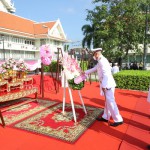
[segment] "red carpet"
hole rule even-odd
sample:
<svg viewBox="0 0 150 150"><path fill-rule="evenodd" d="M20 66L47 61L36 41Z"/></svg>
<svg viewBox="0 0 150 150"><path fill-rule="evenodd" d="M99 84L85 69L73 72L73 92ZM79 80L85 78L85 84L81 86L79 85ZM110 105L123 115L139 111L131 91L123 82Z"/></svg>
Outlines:
<svg viewBox="0 0 150 150"><path fill-rule="evenodd" d="M141 150L146 149L147 145L150 144L150 122L149 118L150 114L150 104L146 102L147 93L145 92L124 90L116 89L116 101L118 105L120 112L124 119L124 124L116 128L108 126L107 123L102 123L95 121L79 139L75 143L71 144L51 138L30 133L31 132L26 132L16 129L8 127L2 128L4 127L0 126L0 144L1 142L0 150L48 150L53 149L60 150L120 150ZM99 96L99 84L95 82L90 85L87 81L84 89L81 91L85 104L94 107L104 108L104 97ZM48 86L45 90L45 97L49 98L50 100L55 101L62 102L63 89L62 91L61 87L58 94L56 94L53 82L50 77L46 76L44 80L45 80L45 86ZM77 92L73 90L74 102L81 105ZM35 76L35 86L39 81L39 76ZM70 103L68 92L67 91L66 99L67 103Z"/></svg>
<svg viewBox="0 0 150 150"><path fill-rule="evenodd" d="M19 106L12 109L6 110L8 111L3 112L3 115L6 125L10 125L20 120L24 119L24 118L34 114L51 106L55 104L57 104L57 102L51 101L45 101L38 99L38 103L37 101L31 102L30 103ZM13 105L19 104L19 103L24 101L28 98L23 98L18 100L12 101L10 102L13 103L15 104ZM7 105L8 105L8 101L7 103L4 104ZM0 122L1 124L1 119Z"/></svg>
<svg viewBox="0 0 150 150"><path fill-rule="evenodd" d="M76 141L83 133L95 120L95 118L101 114L102 114L103 110L103 109L91 107L87 107L86 105L87 115L85 114L81 105L75 105L76 114L77 118L77 122L74 122L73 114L72 113L72 109L70 104L66 104L65 114L62 114L62 104L58 104L54 106L46 109L45 110L38 113L29 117L26 119L24 119L16 124L13 125L13 128L14 127L25 130L26 131L31 131L34 133L38 133L41 135L45 135L51 137L52 137L66 141L72 143Z"/></svg>

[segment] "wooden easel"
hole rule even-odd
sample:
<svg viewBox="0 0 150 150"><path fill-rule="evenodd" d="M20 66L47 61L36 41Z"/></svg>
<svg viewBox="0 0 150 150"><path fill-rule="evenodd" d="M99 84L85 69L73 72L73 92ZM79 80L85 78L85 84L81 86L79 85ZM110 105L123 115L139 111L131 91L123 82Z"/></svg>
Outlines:
<svg viewBox="0 0 150 150"><path fill-rule="evenodd" d="M76 122L77 122L76 114L75 111L74 102L71 89L70 88L68 85L68 81L67 81L65 73L62 73L63 87L64 88L63 91L63 106L62 111L64 115L65 111L65 107L66 95L66 88L68 88L70 98L72 110L75 123ZM86 109L84 103L84 102L82 98L82 96L80 90L78 90L78 92L83 108L83 109L85 113L86 115L87 113Z"/></svg>
<svg viewBox="0 0 150 150"><path fill-rule="evenodd" d="M63 104L62 113L65 114L65 110L66 96L66 89L68 88L70 98L72 110L75 123L76 122L77 122L76 114L75 111L74 102L71 89L70 88L68 85L69 85L67 80L66 77L65 73L63 71L61 75L61 76L63 83L63 89L64 87L63 92ZM63 58L63 56L62 49L60 48L56 48L58 49L57 64L56 81L59 77L59 60L60 58L59 59L60 53ZM85 113L86 115L87 113L86 109L84 103L84 102L82 98L82 96L80 90L78 90L78 92L83 108L83 109ZM57 88L55 88L59 90L59 87L60 86L56 85Z"/></svg>

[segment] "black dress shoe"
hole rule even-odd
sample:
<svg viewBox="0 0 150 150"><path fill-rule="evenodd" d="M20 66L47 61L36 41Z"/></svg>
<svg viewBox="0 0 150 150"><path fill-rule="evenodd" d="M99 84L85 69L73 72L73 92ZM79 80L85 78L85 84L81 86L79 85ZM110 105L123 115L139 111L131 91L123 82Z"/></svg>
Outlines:
<svg viewBox="0 0 150 150"><path fill-rule="evenodd" d="M150 150L150 145L149 146L148 144L147 149Z"/></svg>
<svg viewBox="0 0 150 150"><path fill-rule="evenodd" d="M115 122L110 124L110 126L116 127L122 124L123 124L123 120L122 122Z"/></svg>
<svg viewBox="0 0 150 150"><path fill-rule="evenodd" d="M96 118L97 122L98 121L108 122L109 121L105 119L101 117L102 118Z"/></svg>

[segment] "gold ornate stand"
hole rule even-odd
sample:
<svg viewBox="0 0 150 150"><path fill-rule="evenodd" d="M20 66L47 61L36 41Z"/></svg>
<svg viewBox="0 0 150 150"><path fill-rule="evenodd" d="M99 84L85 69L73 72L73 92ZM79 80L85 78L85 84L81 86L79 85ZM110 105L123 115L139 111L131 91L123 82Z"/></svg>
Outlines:
<svg viewBox="0 0 150 150"><path fill-rule="evenodd" d="M3 127L5 127L5 122L3 117L2 112L4 112L15 107L17 107L24 104L29 103L29 102L37 100L37 95L38 89L35 87L31 88L33 89L24 89L17 92L5 94L1 96L0 97L0 103L13 100L17 99L33 94L35 94L35 98L33 99L26 100L25 102L15 105L9 106L8 108L4 108L6 107L0 109L0 118L2 122Z"/></svg>
<svg viewBox="0 0 150 150"><path fill-rule="evenodd" d="M22 80L24 87L24 88L28 88L33 87L33 78L29 77L25 77L27 78L23 78Z"/></svg>
<svg viewBox="0 0 150 150"><path fill-rule="evenodd" d="M21 81L19 82L12 82L8 84L8 88L7 91L10 92L11 87L16 89L17 88L22 89L23 87L23 82Z"/></svg>
<svg viewBox="0 0 150 150"><path fill-rule="evenodd" d="M3 91L7 91L7 89L8 81L2 80L4 81L0 81L0 92ZM6 86L3 90L2 86Z"/></svg>
<svg viewBox="0 0 150 150"><path fill-rule="evenodd" d="M0 96L0 103L3 102L9 101L21 98L32 94L36 94L37 96L37 91L38 91L36 87L31 88L33 89L24 89L17 92L4 94L5 95ZM35 97L37 97L36 95Z"/></svg>
<svg viewBox="0 0 150 150"><path fill-rule="evenodd" d="M16 80L15 82L9 82L5 80L1 81L0 80L0 92L3 91L7 91L5 92L4 93L4 94L0 96L0 104L4 102L10 101L21 98L25 97L32 94L35 94L35 98L33 99L26 100L25 102L15 105L10 106L8 107L0 108L0 118L2 122L3 127L5 126L5 122L3 117L2 112L6 111L12 108L17 107L24 104L29 103L29 102L37 100L37 96L38 90L36 87L33 87L33 79L29 77L30 78L26 77L28 78L24 78L20 80ZM17 91L12 91L12 89L15 89L18 88L20 89ZM6 88L2 89L1 88L3 86L5 86L6 84ZM31 88L26 88L29 87Z"/></svg>

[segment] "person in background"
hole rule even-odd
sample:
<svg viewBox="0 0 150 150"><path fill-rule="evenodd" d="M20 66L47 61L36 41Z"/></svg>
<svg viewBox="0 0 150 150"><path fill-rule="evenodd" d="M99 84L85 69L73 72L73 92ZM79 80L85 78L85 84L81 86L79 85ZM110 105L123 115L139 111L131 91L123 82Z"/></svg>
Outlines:
<svg viewBox="0 0 150 150"><path fill-rule="evenodd" d="M125 70L129 70L129 68L130 68L128 63L126 63L124 68Z"/></svg>
<svg viewBox="0 0 150 150"><path fill-rule="evenodd" d="M138 67L137 62L134 62L133 65L133 70L138 70Z"/></svg>
<svg viewBox="0 0 150 150"><path fill-rule="evenodd" d="M111 69L112 67L112 63L110 63Z"/></svg>
<svg viewBox="0 0 150 150"><path fill-rule="evenodd" d="M143 63L144 62L140 61L139 66L139 70L142 70L143 68Z"/></svg>
<svg viewBox="0 0 150 150"><path fill-rule="evenodd" d="M111 71L112 73L112 63L110 63Z"/></svg>
<svg viewBox="0 0 150 150"><path fill-rule="evenodd" d="M117 63L114 63L114 66L112 68L112 74L118 73L119 72L119 68Z"/></svg>
<svg viewBox="0 0 150 150"><path fill-rule="evenodd" d="M119 110L115 101L115 96L114 96L116 84L112 74L111 71L111 67L109 62L102 54L102 48L97 48L92 50L93 54L93 58L95 61L96 59L98 63L92 68L82 73L86 75L87 75L97 71L100 84L101 94L106 97L105 98L106 101L105 104L104 112L101 118L98 117L97 120L103 122L108 122L110 119L111 116L114 122L109 124L111 125L110 126L116 127L122 124L123 124L123 119L119 112Z"/></svg>
<svg viewBox="0 0 150 150"><path fill-rule="evenodd" d="M130 70L134 69L133 68L133 62L130 62L129 67L130 65Z"/></svg>

